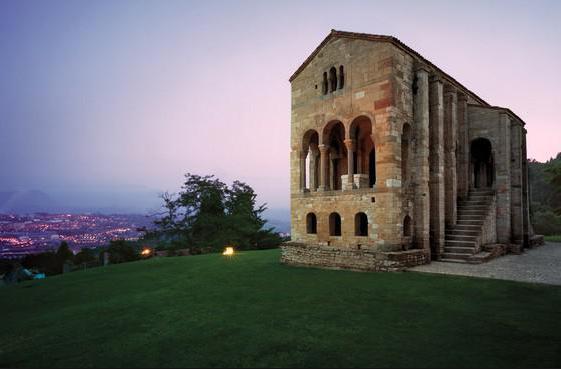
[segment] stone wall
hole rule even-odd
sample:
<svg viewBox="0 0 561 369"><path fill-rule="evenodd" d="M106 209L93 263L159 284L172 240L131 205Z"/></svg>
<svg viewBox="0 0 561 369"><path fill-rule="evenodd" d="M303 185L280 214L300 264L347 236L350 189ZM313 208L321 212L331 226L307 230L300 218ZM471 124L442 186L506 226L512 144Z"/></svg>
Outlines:
<svg viewBox="0 0 561 369"><path fill-rule="evenodd" d="M319 267L333 269L343 269L359 271L400 271L413 266L425 264L430 262L430 256L428 250L417 249L398 252L383 252L367 249L343 249L327 246L313 245L291 242L286 243L281 246L282 253L281 262L287 264L301 266Z"/></svg>
<svg viewBox="0 0 561 369"><path fill-rule="evenodd" d="M359 244L376 245L384 250L401 248L403 219L406 215L413 216L402 207L401 150L401 131L405 121L394 106L396 98L411 110L411 95L403 92L411 82L411 76L399 71L407 83L397 89L394 74L396 64L394 47L389 44L361 40L333 39L323 48L303 71L292 82L291 155L291 239L298 242L319 242L342 247L353 247ZM376 182L374 187L350 186L347 182L349 148L357 143L351 143L351 126L361 117L370 121L376 160ZM332 190L333 184L332 163L327 163L329 179L325 179L321 163L321 150L329 146L326 134L332 122L340 122L345 131L345 141L349 141L349 146L344 150L346 158L340 162L342 189ZM312 150L303 145L304 137L310 131L317 131L319 155L313 159L320 166L319 175L308 173L314 176L314 185L319 182L325 186L316 188L303 188L306 154ZM333 67L338 68L342 66L345 72L344 87L325 94L322 90L322 75ZM355 236L354 217L359 211L368 215L368 236ZM329 236L328 217L331 212L338 212L342 219L342 236ZM313 235L307 235L305 217L310 212L316 213L318 233ZM353 182L365 175L364 168L356 173Z"/></svg>
<svg viewBox="0 0 561 369"><path fill-rule="evenodd" d="M488 213L485 219L482 230L480 246L497 243L497 231L496 208L496 199L494 196L493 199L488 210Z"/></svg>

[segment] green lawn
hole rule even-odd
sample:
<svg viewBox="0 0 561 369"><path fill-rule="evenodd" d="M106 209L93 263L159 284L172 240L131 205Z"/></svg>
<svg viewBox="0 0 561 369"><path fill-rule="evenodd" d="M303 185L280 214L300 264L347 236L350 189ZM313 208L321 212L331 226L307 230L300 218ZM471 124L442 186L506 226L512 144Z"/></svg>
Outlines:
<svg viewBox="0 0 561 369"><path fill-rule="evenodd" d="M561 235L546 235L548 236L544 236L544 240L550 242L552 242L561 243Z"/></svg>
<svg viewBox="0 0 561 369"><path fill-rule="evenodd" d="M491 280L412 273L361 273L288 267L279 264L279 250L240 253L230 259L216 254L191 257L163 258L93 269L0 289L0 366L113 367L123 366L144 367L242 366L259 367L313 366L330 367L351 366L402 367L561 367L561 287Z"/></svg>

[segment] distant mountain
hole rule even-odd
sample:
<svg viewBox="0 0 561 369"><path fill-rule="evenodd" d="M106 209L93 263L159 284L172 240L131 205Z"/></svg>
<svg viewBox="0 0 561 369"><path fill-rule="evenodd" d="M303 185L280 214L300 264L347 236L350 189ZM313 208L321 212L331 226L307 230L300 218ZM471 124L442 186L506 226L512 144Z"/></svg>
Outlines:
<svg viewBox="0 0 561 369"><path fill-rule="evenodd" d="M0 192L0 213L30 213L47 211L51 211L57 207L56 202L47 194L41 191L35 190L29 190L25 191L6 191Z"/></svg>
<svg viewBox="0 0 561 369"><path fill-rule="evenodd" d="M0 191L0 213L26 214L39 212L52 213L75 213L128 214L154 214L161 204L161 200L158 196L158 192L154 190L140 190L134 189L121 189L113 191L105 189L99 190L77 190L73 189L48 191L30 190Z"/></svg>

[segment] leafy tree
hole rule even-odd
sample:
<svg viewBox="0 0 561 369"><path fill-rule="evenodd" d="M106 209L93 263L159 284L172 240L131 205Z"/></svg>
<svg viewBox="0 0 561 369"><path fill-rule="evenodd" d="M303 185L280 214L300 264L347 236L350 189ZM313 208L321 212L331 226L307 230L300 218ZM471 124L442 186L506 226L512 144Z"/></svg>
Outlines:
<svg viewBox="0 0 561 369"><path fill-rule="evenodd" d="M225 208L224 204L226 185L212 176L206 176L188 175L179 199L182 206L191 210L187 222L190 226L189 239L195 248L199 248L210 247L214 249L221 248L225 243L223 228L225 220Z"/></svg>
<svg viewBox="0 0 561 369"><path fill-rule="evenodd" d="M213 176L201 176L188 173L180 192L176 195L171 195L167 193L162 196L164 202L162 215L155 223L157 230L148 236L167 240L169 245L188 245L192 252L196 253L205 247L220 251L225 245L233 245L240 249L253 249L265 247L275 247L281 242L281 238L272 229L264 230L265 220L260 216L266 209L265 205L256 206L256 193L250 186L240 181L235 181L230 188Z"/></svg>
<svg viewBox="0 0 561 369"><path fill-rule="evenodd" d="M275 247L282 241L279 235L271 229L263 229L266 222L261 216L266 209L265 203L257 207L256 202L257 196L252 188L248 185L239 181L235 181L231 187L227 190L226 203L227 214L225 227L228 231L228 239L230 243L240 249L255 249Z"/></svg>
<svg viewBox="0 0 561 369"><path fill-rule="evenodd" d="M60 244L59 248L57 249L56 256L57 260L59 261L61 265L65 263L64 262L73 260L74 256L73 252L70 249L67 242L63 240Z"/></svg>
<svg viewBox="0 0 561 369"><path fill-rule="evenodd" d="M529 160L528 164L530 188L531 192L531 218L533 227L536 233L548 235L555 234L561 234L561 152L556 157L551 159L544 163L539 162L535 160Z"/></svg>

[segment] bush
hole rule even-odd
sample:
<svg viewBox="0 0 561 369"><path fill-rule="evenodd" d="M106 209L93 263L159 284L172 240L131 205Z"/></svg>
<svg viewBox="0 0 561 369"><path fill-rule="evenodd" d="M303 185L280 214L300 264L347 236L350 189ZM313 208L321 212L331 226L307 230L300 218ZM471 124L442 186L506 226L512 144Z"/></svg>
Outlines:
<svg viewBox="0 0 561 369"><path fill-rule="evenodd" d="M561 216L558 215L551 210L542 210L534 212L533 221L533 226L534 230L537 234L550 235L561 234Z"/></svg>
<svg viewBox="0 0 561 369"><path fill-rule="evenodd" d="M140 258L139 254L136 248L129 243L124 240L114 240L110 241L110 245L107 251L109 254L109 262L112 264L122 263L127 262L139 260Z"/></svg>
<svg viewBox="0 0 561 369"><path fill-rule="evenodd" d="M76 265L93 262L97 260L97 259L92 250L87 248L83 248L74 258L74 262Z"/></svg>

